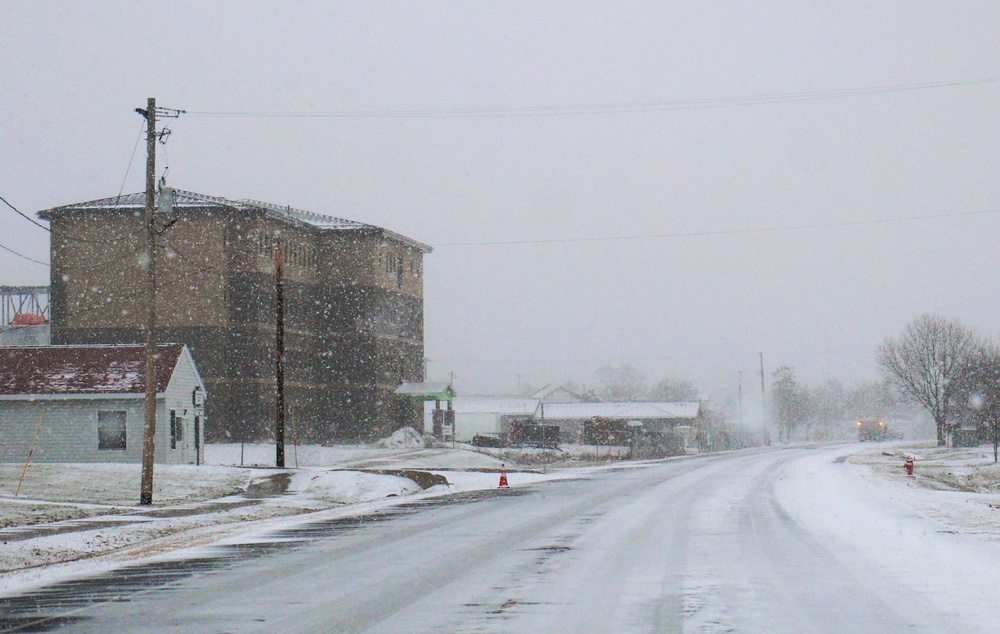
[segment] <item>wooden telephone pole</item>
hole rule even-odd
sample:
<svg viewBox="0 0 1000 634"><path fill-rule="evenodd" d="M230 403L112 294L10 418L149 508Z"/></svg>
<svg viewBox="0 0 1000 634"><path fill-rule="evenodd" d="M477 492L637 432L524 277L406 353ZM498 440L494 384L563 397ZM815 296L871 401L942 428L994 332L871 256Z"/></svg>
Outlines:
<svg viewBox="0 0 1000 634"><path fill-rule="evenodd" d="M285 468L285 420L284 385L284 301L283 278L283 256L282 243L279 238L276 245L275 255L276 311L276 403L275 420L276 442L276 468Z"/></svg>
<svg viewBox="0 0 1000 634"><path fill-rule="evenodd" d="M140 505L152 504L154 454L155 450L157 375L156 365L157 357L155 332L156 324L156 277L155 258L156 242L155 211L156 207L155 168L156 141L170 133L168 129L158 134L156 127L156 119L158 112L155 98L148 98L146 109L136 108L136 112L144 116L147 122L147 152L145 206L144 210L145 240L144 264L146 269L145 301L147 310L144 327L145 333L145 376L143 444ZM159 113L168 118L175 118L185 111L161 108Z"/></svg>
<svg viewBox="0 0 1000 634"><path fill-rule="evenodd" d="M157 382L155 329L156 323L156 289L154 212L155 206L155 184L156 102L155 98L148 98L146 111L138 110L147 119L147 152L145 206L144 215L145 237L146 295L147 309L145 327L145 387L142 468L140 499L140 505L150 505L152 501L154 453L155 449L156 403Z"/></svg>

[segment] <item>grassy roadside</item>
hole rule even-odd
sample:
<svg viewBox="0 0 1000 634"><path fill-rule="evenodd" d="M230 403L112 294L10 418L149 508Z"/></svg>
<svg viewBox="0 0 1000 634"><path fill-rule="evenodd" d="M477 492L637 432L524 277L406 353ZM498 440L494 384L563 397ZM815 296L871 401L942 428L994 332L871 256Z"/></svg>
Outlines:
<svg viewBox="0 0 1000 634"><path fill-rule="evenodd" d="M935 490L981 493L1000 493L1000 464L994 462L992 447L984 445L971 448L960 448L938 447L932 443L909 443L904 445L890 445L878 446L850 457L850 462L869 466L875 475L905 477L903 462L909 455L914 458L914 483Z"/></svg>

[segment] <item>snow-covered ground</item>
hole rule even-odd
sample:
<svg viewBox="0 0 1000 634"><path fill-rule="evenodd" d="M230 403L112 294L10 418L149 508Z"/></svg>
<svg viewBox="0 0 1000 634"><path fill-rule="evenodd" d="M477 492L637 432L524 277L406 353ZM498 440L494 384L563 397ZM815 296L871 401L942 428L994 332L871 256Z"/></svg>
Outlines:
<svg viewBox="0 0 1000 634"><path fill-rule="evenodd" d="M864 586L856 588L859 596L886 597L892 588L909 590L924 598L921 605L911 607L918 622L966 623L993 626L975 631L995 631L1000 619L996 593L1000 585L1000 551L994 543L1000 541L1000 495L997 491L997 467L983 449L941 449L925 445L881 445L870 449L847 446L835 453L826 452L790 464L775 488L777 499L799 526L822 539L832 553L864 553L865 567L854 571ZM915 476L908 478L902 465L906 456L915 456ZM849 568L860 561L855 554L853 560L840 562Z"/></svg>
<svg viewBox="0 0 1000 634"><path fill-rule="evenodd" d="M501 459L464 449L414 447L412 443L383 443L389 446L318 446L288 447L286 469L273 469L274 445L206 445L206 465L157 465L155 470L153 507L138 506L140 465L100 464L32 464L21 481L23 465L0 463L0 593L58 578L234 536L252 529L252 524L329 510L394 504L408 498L498 486ZM572 471L541 473L520 470L510 463L509 481L512 487L553 478L572 477ZM440 475L447 483L424 489L413 479L395 472L406 469Z"/></svg>
<svg viewBox="0 0 1000 634"><path fill-rule="evenodd" d="M992 447L960 448L938 448L930 443L889 445L862 451L850 456L849 463L858 467L858 475L873 485L890 493L891 497L922 515L938 520L950 530L976 536L989 541L1000 542L1000 465L993 462ZM905 457L914 457L914 477L906 477L903 465Z"/></svg>
<svg viewBox="0 0 1000 634"><path fill-rule="evenodd" d="M447 448L351 446L289 448L287 470L273 469L273 445L230 445L207 446L208 466L157 466L154 507L137 507L139 472L137 465L31 465L17 497L13 497L23 465L0 465L0 595L184 548L234 540L292 522L369 512L415 498L497 487L500 458L481 452ZM988 542L1000 542L1000 473L988 448L957 450L902 444L859 445L852 442L792 463L775 488L776 497L798 523L827 536L833 542L846 539L854 550L867 550L890 571L915 575L928 567L911 560L954 556L947 539L958 533ZM559 469L518 466L508 461L515 457L532 464L542 456L530 451L501 454L507 465L512 488L550 479L583 477L604 469L642 469L651 463L610 462L605 465ZM425 489L397 470L419 469L445 477L448 482ZM921 588L949 598L948 579L921 580ZM902 517L930 517L929 528L914 532ZM916 456L916 478L903 475L903 458ZM976 598L950 597L965 609L975 610Z"/></svg>

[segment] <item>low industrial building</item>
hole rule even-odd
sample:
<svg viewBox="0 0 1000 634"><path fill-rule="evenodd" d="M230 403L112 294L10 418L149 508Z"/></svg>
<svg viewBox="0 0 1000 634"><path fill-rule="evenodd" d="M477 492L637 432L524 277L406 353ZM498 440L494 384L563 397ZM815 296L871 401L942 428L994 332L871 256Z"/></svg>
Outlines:
<svg viewBox="0 0 1000 634"><path fill-rule="evenodd" d="M693 402L578 402L546 403L538 421L548 424L557 424L560 428L560 438L566 442L581 442L584 424L595 419L616 420L630 422L641 428L645 434L676 434L686 442L694 439L701 426L702 416L701 402Z"/></svg>
<svg viewBox="0 0 1000 634"><path fill-rule="evenodd" d="M0 346L41 346L50 344L50 335L48 303L49 290L47 286L0 286Z"/></svg>
<svg viewBox="0 0 1000 634"><path fill-rule="evenodd" d="M0 462L25 463L30 453L32 462L94 462L141 463L143 449L145 372L144 346L91 346L0 347ZM170 464L200 464L203 460L206 390L189 349L183 344L158 345L156 413L155 462Z"/></svg>
<svg viewBox="0 0 1000 634"><path fill-rule="evenodd" d="M456 396L449 402L454 414L456 440L469 442L477 435L499 437L509 435L514 422L527 422L558 426L560 443L583 444L585 440L584 427L595 421L619 421L634 430L634 435L646 439L647 443L654 445L654 453L679 453L697 446L699 434L703 426L703 415L701 402L588 402L548 401L538 397ZM434 403L424 403L424 430L432 433L432 419L435 408Z"/></svg>

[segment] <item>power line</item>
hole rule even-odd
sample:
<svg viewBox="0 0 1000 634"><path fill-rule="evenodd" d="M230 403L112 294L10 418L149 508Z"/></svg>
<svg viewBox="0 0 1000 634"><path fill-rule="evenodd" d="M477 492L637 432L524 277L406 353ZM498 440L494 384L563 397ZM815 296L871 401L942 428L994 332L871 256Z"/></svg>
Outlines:
<svg viewBox="0 0 1000 634"><path fill-rule="evenodd" d="M129 160L118 196L120 198L138 146L145 125L143 122L140 126L139 133L134 146ZM41 224L26 214L22 212L12 204L0 195L0 200L12 210L19 215L36 226L51 233L51 229Z"/></svg>
<svg viewBox="0 0 1000 634"><path fill-rule="evenodd" d="M299 111L187 111L188 116L227 118L309 118L380 119L519 117L596 114L611 114L736 107L845 98L998 83L1000 76L989 76L971 79L819 90L708 98L651 101L647 102L614 102L587 104L467 108L376 110L342 110L313 112Z"/></svg>
<svg viewBox="0 0 1000 634"><path fill-rule="evenodd" d="M429 358L425 361L429 364L480 365L488 364L492 365L559 364L586 363L616 363L606 357L555 358L487 359ZM739 351L713 352L620 357L627 358L629 362L660 361L671 360L727 358L746 356L757 357L758 351L743 350ZM869 355L873 354L873 349L862 350L764 350L766 354L796 356L814 356L818 355L833 356L856 356Z"/></svg>
<svg viewBox="0 0 1000 634"><path fill-rule="evenodd" d="M39 264L47 267L51 264L44 262L40 261L20 253L0 243L0 249L2 249L13 254L14 255L34 263Z"/></svg>
<svg viewBox="0 0 1000 634"><path fill-rule="evenodd" d="M120 199L138 146L141 139L142 133L145 128L144 121L140 126L139 134L134 145L116 201ZM0 195L0 200L12 210L16 213L36 226L46 231L51 233L51 229L41 224L26 214L21 211ZM69 240L84 243L99 244L104 243L119 242L129 238L113 239L107 239L99 241L91 240L69 236L63 236Z"/></svg>
<svg viewBox="0 0 1000 634"><path fill-rule="evenodd" d="M145 121L140 122L139 132L128 163L118 195L118 199L120 200L131 167L139 144L141 140L143 132L145 128Z"/></svg>
<svg viewBox="0 0 1000 634"><path fill-rule="evenodd" d="M63 239L70 241L88 244L108 244L122 242L138 234L134 233L122 238L106 238L102 240L92 240L66 235L62 236ZM18 214L31 222L38 227L46 231L51 233L51 229L35 221L21 211L1 196L0 200Z"/></svg>
<svg viewBox="0 0 1000 634"><path fill-rule="evenodd" d="M674 238L748 234L858 226L899 223L925 220L982 215L1000 213L1000 208L975 211L879 219L850 221L755 228L711 230L688 232L644 234L617 236L536 239L526 240L480 241L441 243L434 245L436 247L463 246L493 246L597 242L626 241Z"/></svg>
<svg viewBox="0 0 1000 634"><path fill-rule="evenodd" d="M50 228L43 225L38 222L22 212L1 196L0 195L0 200L16 213L33 224L42 229L46 231L51 231Z"/></svg>

